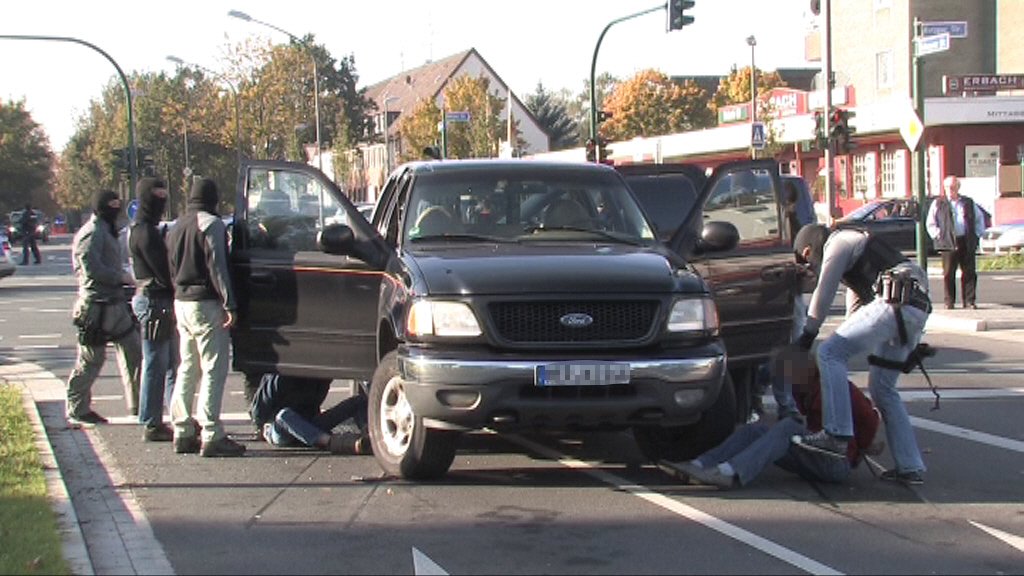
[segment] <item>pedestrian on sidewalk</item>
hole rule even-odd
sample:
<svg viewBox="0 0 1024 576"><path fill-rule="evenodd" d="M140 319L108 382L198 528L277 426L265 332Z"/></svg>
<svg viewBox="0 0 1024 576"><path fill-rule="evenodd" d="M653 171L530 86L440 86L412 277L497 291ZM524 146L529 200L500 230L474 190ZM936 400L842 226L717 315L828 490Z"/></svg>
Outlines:
<svg viewBox="0 0 1024 576"><path fill-rule="evenodd" d="M926 273L919 265L884 241L863 231L846 229L830 230L822 225L809 225L801 229L794 243L794 253L798 263L817 273L818 281L811 298L804 330L797 343L810 350L829 311L840 282L854 295L849 315L817 349L818 365L822 375L823 430L799 437L799 446L843 458L854 433L848 382L848 361L855 355L867 352L883 362L904 363L919 343L931 309ZM905 407L896 388L900 370L871 362L868 381L871 397L881 412L885 425L887 439L896 467L881 474L883 479L922 484L925 466Z"/></svg>
<svg viewBox="0 0 1024 576"><path fill-rule="evenodd" d="M852 383L847 382L853 413L855 442L850 442L844 458L836 458L817 452L805 450L792 444L792 437L822 430L822 402L819 370L810 354L797 345L786 345L774 353L770 363L774 382L781 383L776 395L784 394L792 398L792 402L781 405L778 419L772 424L760 421L743 425L719 445L690 461L681 463L661 462L660 466L674 476L726 489L749 484L771 463L811 481L837 483L845 481L864 453L879 454L884 444L874 442L881 417L870 400Z"/></svg>
<svg viewBox="0 0 1024 576"><path fill-rule="evenodd" d="M329 451L336 454L366 454L370 452L369 440L365 433L367 421L367 406L366 395L354 394L326 410L321 409L328 394L330 385L330 380L291 378L272 373L262 375L258 389L254 396L250 411L252 419L266 441L275 446L293 446L298 444ZM359 431L335 433L335 428L350 419Z"/></svg>
<svg viewBox="0 0 1024 576"><path fill-rule="evenodd" d="M142 349L143 359L141 373L139 423L143 425L143 440L154 442L171 442L174 432L163 420L165 400L173 390L174 374L178 365L178 341L173 306L174 295L164 231L159 225L166 206L168 195L167 184L161 179L146 176L137 183L138 210L130 227L128 240L131 265L138 288L131 303L142 328Z"/></svg>
<svg viewBox="0 0 1024 576"><path fill-rule="evenodd" d="M168 234L169 267L174 291L174 312L178 328L180 362L175 382L171 411L174 428L173 446L176 453L197 453L206 457L243 456L246 447L228 437L221 421L221 410L229 366L230 342L229 330L235 322L236 302L232 288L227 259L227 230L217 211L219 193L215 182L209 179L199 179L193 183L188 199L187 212L179 218ZM192 416L197 386L200 406L196 412L201 430L196 430L196 421Z"/></svg>
<svg viewBox="0 0 1024 576"><path fill-rule="evenodd" d="M76 426L89 426L106 423L107 419L91 409L91 389L105 361L107 342L113 342L118 356L118 364L129 412L137 415L139 398L139 372L142 354L139 328L125 294L124 286L134 284L134 278L123 269L121 248L118 239L118 218L121 211L121 201L116 192L105 190L98 193L95 199L94 213L85 225L75 234L72 245L72 265L78 284L78 295L73 312L73 321L78 329L77 359L67 383L67 400L66 413L69 424Z"/></svg>
<svg viewBox="0 0 1024 576"><path fill-rule="evenodd" d="M36 232L39 224L37 216L35 211L32 207L31 203L26 203L18 224L23 246L21 265L27 265L29 261L29 253L33 256L34 264L41 264L41 257L36 238Z"/></svg>
<svg viewBox="0 0 1024 576"><path fill-rule="evenodd" d="M926 227L935 248L941 255L943 270L944 302L946 309L953 309L957 300L956 273L960 269L962 302L964 308L976 309L976 291L977 287L976 254L980 238L986 228L985 218L981 210L971 198L959 194L960 182L957 176L951 175L944 178L942 191L931 204L926 221Z"/></svg>

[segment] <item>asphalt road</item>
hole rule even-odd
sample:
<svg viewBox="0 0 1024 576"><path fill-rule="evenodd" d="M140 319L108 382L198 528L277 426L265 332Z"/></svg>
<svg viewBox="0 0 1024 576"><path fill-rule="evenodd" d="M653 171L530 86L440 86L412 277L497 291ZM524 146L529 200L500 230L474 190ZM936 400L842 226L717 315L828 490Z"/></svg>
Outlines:
<svg viewBox="0 0 1024 576"><path fill-rule="evenodd" d="M812 484L773 468L743 490L727 491L681 484L644 462L628 433L561 435L466 435L450 474L441 482L416 484L383 477L373 457L343 457L299 449L275 449L254 440L244 414L240 376L231 374L225 406L229 431L250 447L246 458L220 460L173 454L168 444L143 444L140 429L127 415L112 353L96 385L94 407L115 422L89 431L67 430L62 421L61 387L75 359L69 312L75 289L64 244L43 246L47 261L0 282L0 377L27 382L33 391L77 515L95 573L263 574L318 573L456 574L849 573L1024 573L1024 427L1019 416L1024 410L1024 330L969 333L930 331L926 339L941 351L927 366L943 397L939 411L931 411L933 397L919 372L901 378L928 469L924 486L908 487L878 481L868 464L860 467L846 485ZM979 291L984 301L1002 300L1010 311L1020 307L1024 274L985 274ZM865 363L857 365L851 377L857 384L866 384ZM331 399L344 396L350 387L338 382ZM884 453L877 462L887 468L892 461Z"/></svg>

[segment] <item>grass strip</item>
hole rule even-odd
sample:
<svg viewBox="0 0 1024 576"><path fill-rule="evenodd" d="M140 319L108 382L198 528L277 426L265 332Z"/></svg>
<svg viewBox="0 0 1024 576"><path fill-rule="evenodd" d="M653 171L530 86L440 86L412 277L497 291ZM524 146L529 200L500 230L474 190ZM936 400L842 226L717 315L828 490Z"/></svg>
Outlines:
<svg viewBox="0 0 1024 576"><path fill-rule="evenodd" d="M40 459L35 447L35 439L30 419L25 412L20 390L12 385L0 382L0 574L69 574L69 569L62 552L62 543L55 516L46 492L46 482Z"/></svg>

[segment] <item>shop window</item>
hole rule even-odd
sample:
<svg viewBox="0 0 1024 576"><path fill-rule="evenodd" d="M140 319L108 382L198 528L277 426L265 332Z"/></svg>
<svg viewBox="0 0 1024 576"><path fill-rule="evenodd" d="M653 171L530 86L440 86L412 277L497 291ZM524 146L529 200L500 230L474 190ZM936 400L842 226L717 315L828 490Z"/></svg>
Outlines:
<svg viewBox="0 0 1024 576"><path fill-rule="evenodd" d="M887 198L900 196L897 187L897 158L895 153L890 151L883 151L881 154L881 191L883 197Z"/></svg>

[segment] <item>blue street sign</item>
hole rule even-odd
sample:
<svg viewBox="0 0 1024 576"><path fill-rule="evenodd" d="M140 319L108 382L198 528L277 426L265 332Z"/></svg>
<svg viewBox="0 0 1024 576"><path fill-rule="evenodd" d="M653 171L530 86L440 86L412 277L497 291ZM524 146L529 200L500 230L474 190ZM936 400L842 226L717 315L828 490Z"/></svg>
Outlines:
<svg viewBox="0 0 1024 576"><path fill-rule="evenodd" d="M138 199L132 199L128 204L126 209L127 215L130 220L134 220L136 214L138 210Z"/></svg>
<svg viewBox="0 0 1024 576"><path fill-rule="evenodd" d="M764 149L766 142L766 136L764 127L764 123L759 122L752 123L751 144L752 147L759 150Z"/></svg>
<svg viewBox="0 0 1024 576"><path fill-rule="evenodd" d="M937 22L926 22L922 23L922 36L932 36L947 33L953 38L968 38L968 26L966 21L939 21Z"/></svg>
<svg viewBox="0 0 1024 576"><path fill-rule="evenodd" d="M470 112L466 111L453 111L446 113L446 121L451 122L469 122L471 117Z"/></svg>

